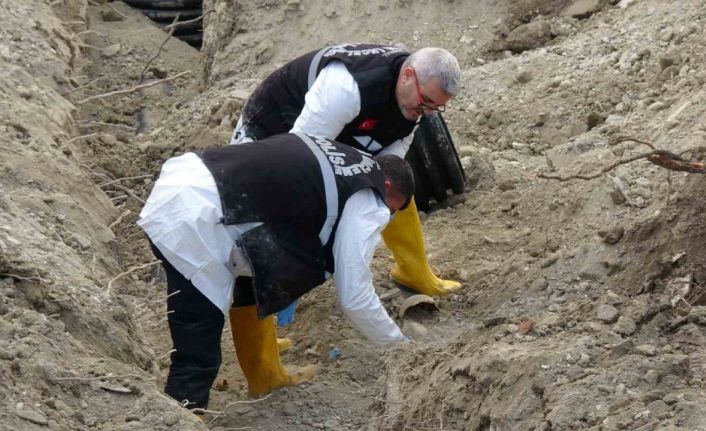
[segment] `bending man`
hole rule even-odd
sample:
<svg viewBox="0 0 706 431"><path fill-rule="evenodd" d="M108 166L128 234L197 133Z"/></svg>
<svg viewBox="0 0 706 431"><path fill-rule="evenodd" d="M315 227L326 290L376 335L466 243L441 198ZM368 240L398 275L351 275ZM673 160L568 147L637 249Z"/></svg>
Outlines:
<svg viewBox="0 0 706 431"><path fill-rule="evenodd" d="M169 324L174 347L165 393L191 408L206 408L210 390L221 363L220 339L226 315L229 315L235 348L251 396L260 396L281 387L294 385L313 376L313 369L307 366L298 374L287 374L280 361L272 315L334 274L341 307L354 326L376 345L392 346L406 339L397 325L387 314L374 290L369 264L383 228L388 224L392 212L403 209L411 200L415 185L411 168L403 159L390 155L376 157L324 138L314 138L304 135L283 134L254 143L184 154L166 162L138 221L149 237L156 255L163 263L167 272Z"/></svg>
<svg viewBox="0 0 706 431"><path fill-rule="evenodd" d="M435 110L443 111L446 103L457 94L460 80L460 69L454 56L442 48L424 48L412 54L400 47L363 44L341 44L309 53L292 61L276 71L260 84L246 104L231 141L232 144L259 140L278 133L291 132L327 137L373 154L393 154L403 158L412 142L414 129L420 116ZM383 233L383 238L396 259L390 275L397 282L424 294L436 296L447 294L460 288L460 283L436 278L427 261L421 226L416 207L413 201L406 210L399 212Z"/></svg>

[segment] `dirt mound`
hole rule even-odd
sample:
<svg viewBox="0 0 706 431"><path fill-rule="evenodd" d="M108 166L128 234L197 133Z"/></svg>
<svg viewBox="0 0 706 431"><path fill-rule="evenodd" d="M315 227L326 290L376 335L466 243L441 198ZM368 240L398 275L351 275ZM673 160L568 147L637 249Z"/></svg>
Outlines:
<svg viewBox="0 0 706 431"><path fill-rule="evenodd" d="M390 255L383 247L373 259L375 283L390 314L417 336L412 344L387 352L372 348L346 323L330 285L303 297L295 323L283 331L296 345L282 356L287 364L319 363L321 377L305 386L278 391L265 400L249 403L226 330L223 347L224 364L206 421L211 428L296 429L395 429L536 430L705 429L706 333L704 175L670 173L644 160L622 164L591 181L543 179L539 176L590 175L613 163L651 150L643 143L617 140L627 135L694 160L706 159L705 2L545 0L457 2L228 1L206 0L203 54L167 36L139 13L118 2L93 7L80 0L27 5L19 0L6 0L0 30L0 169L0 363L0 429L202 429L205 425L161 393L171 347L165 320L164 288L142 234L134 222L163 160L181 152L225 144L251 90L266 74L295 55L339 41L403 42L414 48L438 44L457 54L463 70L463 91L444 114L467 172L471 193L424 216L429 259L442 276L464 281L462 292L438 301L438 309L399 316L403 296L388 278Z"/></svg>

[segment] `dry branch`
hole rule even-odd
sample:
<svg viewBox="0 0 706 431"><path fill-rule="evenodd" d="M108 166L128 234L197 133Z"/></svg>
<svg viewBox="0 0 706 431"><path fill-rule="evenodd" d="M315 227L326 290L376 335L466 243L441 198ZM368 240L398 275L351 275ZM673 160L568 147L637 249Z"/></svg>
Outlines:
<svg viewBox="0 0 706 431"><path fill-rule="evenodd" d="M135 176L118 178L104 183L99 184L99 187L103 187L109 185L125 180L130 180L143 179L152 177L152 174L145 174L143 175Z"/></svg>
<svg viewBox="0 0 706 431"><path fill-rule="evenodd" d="M46 281L39 276L35 277L25 277L10 273L0 273L0 276L6 277L10 277L18 280L25 281L31 281L43 283Z"/></svg>
<svg viewBox="0 0 706 431"><path fill-rule="evenodd" d="M138 84L142 84L144 81L145 74L149 66L152 62L158 58L163 48L166 44L171 38L176 28L175 25L180 17L180 13L177 13L171 25L167 36L162 42L159 46L156 52L146 63L139 76Z"/></svg>
<svg viewBox="0 0 706 431"><path fill-rule="evenodd" d="M107 288L107 293L110 294L112 290L112 285L115 281L124 276L138 270L147 268L157 264L161 262L158 260L157 260L141 265L132 267L125 271L119 274L109 281Z"/></svg>
<svg viewBox="0 0 706 431"><path fill-rule="evenodd" d="M166 29L170 29L184 25L197 22L202 20L206 15L214 11L212 10L208 10L204 12L199 16L195 18L189 20L177 22L173 22L173 23L163 28Z"/></svg>
<svg viewBox="0 0 706 431"><path fill-rule="evenodd" d="M80 376L72 377L57 377L52 380L59 381L90 381L105 380L114 379L133 378L137 378L149 380L154 380L157 378L153 377L142 376L140 375L129 374L125 375L105 375L93 377L78 377Z"/></svg>
<svg viewBox="0 0 706 431"><path fill-rule="evenodd" d="M220 416L224 415L229 408L235 405L242 404L251 404L263 401L269 398L274 394L270 393L264 397L252 400L236 401L229 403L224 407L222 411L214 411L200 408L190 409L191 412L197 414L203 414L207 413L215 415Z"/></svg>
<svg viewBox="0 0 706 431"><path fill-rule="evenodd" d="M99 135L97 134L99 133L92 133L90 134L82 135L74 137L65 142L65 145L67 145L74 142L78 140L91 138Z"/></svg>
<svg viewBox="0 0 706 431"><path fill-rule="evenodd" d="M79 124L79 128L90 128L94 126L99 126L114 127L123 129L129 131L133 131L137 130L135 127L129 126L125 124L113 123L102 122L96 121L90 122L84 122Z"/></svg>
<svg viewBox="0 0 706 431"><path fill-rule="evenodd" d="M113 91L111 92L95 95L81 100L75 103L78 105L81 105L94 100L105 98L117 95L128 94L135 92L141 89L157 85L166 82L174 80L187 74L191 73L191 69L170 77L142 84L126 89Z"/></svg>
<svg viewBox="0 0 706 431"><path fill-rule="evenodd" d="M131 214L131 210L127 209L122 213L119 216L115 221L111 223L108 227L111 230L120 223L122 222L125 217Z"/></svg>
<svg viewBox="0 0 706 431"><path fill-rule="evenodd" d="M92 85L101 80L106 79L108 78L106 77L103 76L96 78L85 84L62 93L62 95L67 95L79 90L82 89L86 88Z"/></svg>
<svg viewBox="0 0 706 431"><path fill-rule="evenodd" d="M671 171L677 171L693 173L706 173L706 164L702 162L691 162L684 159L679 155L669 151L656 148L652 143L634 138L630 137L621 137L610 143L610 145L616 145L623 142L632 141L648 146L652 151L636 155L626 159L622 159L608 165L599 171L589 175L576 174L567 176L563 176L543 173L538 174L538 178L551 179L563 182L573 179L591 180L597 178L621 165L633 162L642 159L646 159L655 164ZM684 153L691 151L687 149Z"/></svg>

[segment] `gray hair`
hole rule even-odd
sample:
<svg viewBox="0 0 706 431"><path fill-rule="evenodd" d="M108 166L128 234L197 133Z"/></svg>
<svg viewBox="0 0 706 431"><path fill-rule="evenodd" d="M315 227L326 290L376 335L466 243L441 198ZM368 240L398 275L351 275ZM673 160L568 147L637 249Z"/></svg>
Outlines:
<svg viewBox="0 0 706 431"><path fill-rule="evenodd" d="M431 78L437 78L443 91L449 95L454 96L458 93L461 73L457 59L449 52L443 48L427 47L418 50L409 56L403 64L403 67L410 66L414 68L420 82L425 82Z"/></svg>

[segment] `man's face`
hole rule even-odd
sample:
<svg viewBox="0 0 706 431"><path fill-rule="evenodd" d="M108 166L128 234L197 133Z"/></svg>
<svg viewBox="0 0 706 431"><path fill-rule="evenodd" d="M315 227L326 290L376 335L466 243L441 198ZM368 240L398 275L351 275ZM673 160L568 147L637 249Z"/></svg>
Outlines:
<svg viewBox="0 0 706 431"><path fill-rule="evenodd" d="M423 114L427 114L436 110L443 110L446 103L453 97L443 91L437 78L431 78L423 83L418 80L415 69L410 66L402 68L396 87L396 94L398 105L403 116L410 121L415 121Z"/></svg>

